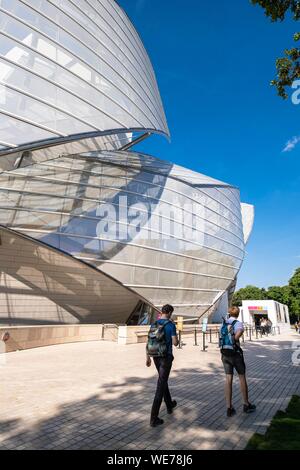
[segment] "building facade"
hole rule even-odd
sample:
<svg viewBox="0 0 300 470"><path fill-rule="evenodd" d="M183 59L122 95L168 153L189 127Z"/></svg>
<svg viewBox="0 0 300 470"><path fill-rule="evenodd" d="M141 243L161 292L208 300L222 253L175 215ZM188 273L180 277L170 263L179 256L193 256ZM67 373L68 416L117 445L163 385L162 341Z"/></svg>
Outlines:
<svg viewBox="0 0 300 470"><path fill-rule="evenodd" d="M259 325L261 320L264 318L269 320L272 322L272 326L281 328L281 330L289 330L290 326L289 311L288 306L272 300L252 300L248 301L243 301L242 304L241 313L242 321L250 325L255 326Z"/></svg>
<svg viewBox="0 0 300 470"><path fill-rule="evenodd" d="M209 315L224 293L232 289L245 255L245 245L253 228L254 207L240 202L239 190L233 186L160 159L133 151L134 145L156 133L169 137L169 131L153 68L139 36L126 14L114 0L30 0L0 0L0 7L0 214L0 255L1 267L0 290L0 323L8 324L69 323L148 323L164 303L173 303L177 314L196 319Z"/></svg>

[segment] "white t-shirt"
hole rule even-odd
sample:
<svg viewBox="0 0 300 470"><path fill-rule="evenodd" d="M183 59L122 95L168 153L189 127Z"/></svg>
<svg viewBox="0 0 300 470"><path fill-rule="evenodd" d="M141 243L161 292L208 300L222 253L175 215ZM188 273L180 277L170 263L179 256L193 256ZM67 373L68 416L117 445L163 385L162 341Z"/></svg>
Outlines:
<svg viewBox="0 0 300 470"><path fill-rule="evenodd" d="M235 321L236 321L235 325L233 326L233 330L234 334L235 334L240 331L244 332L244 327L243 323L239 321L236 318L232 317L228 317L230 318L226 319L226 323L231 324Z"/></svg>

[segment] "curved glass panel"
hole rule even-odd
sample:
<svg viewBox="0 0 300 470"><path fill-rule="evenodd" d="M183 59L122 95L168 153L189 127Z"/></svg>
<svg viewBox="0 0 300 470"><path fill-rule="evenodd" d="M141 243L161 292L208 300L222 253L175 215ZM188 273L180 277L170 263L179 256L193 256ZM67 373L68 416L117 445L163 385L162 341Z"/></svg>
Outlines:
<svg viewBox="0 0 300 470"><path fill-rule="evenodd" d="M244 236L244 240L246 244L247 243L251 234L253 229L255 213L254 207L255 206L243 203L241 204L242 218Z"/></svg>
<svg viewBox="0 0 300 470"><path fill-rule="evenodd" d="M51 246L91 265L110 276L153 305L159 306L172 298L171 302L200 316L215 298L231 286L243 261L245 246L241 211L237 211L238 190L199 174L197 186L189 182L189 170L174 173L172 164L144 155L128 152L110 152L65 156L49 161L33 164L16 170L3 172L0 176L0 224Z"/></svg>
<svg viewBox="0 0 300 470"><path fill-rule="evenodd" d="M138 34L123 11L114 0L97 1L45 0L0 0L0 138L5 135L12 144L22 146L61 136L83 135L93 132L108 132L125 129L142 130L162 133L168 136L169 132L154 72L150 61ZM13 132L20 126L32 127L31 132ZM12 119L12 125L1 127L1 119ZM11 128L11 132L6 134L7 127Z"/></svg>

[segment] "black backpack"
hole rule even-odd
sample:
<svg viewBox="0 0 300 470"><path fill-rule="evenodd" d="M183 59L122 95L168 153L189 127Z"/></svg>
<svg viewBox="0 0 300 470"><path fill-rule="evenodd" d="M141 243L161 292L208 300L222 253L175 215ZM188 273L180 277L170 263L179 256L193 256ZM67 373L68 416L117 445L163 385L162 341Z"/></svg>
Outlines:
<svg viewBox="0 0 300 470"><path fill-rule="evenodd" d="M169 320L160 325L157 320L150 328L148 335L148 340L146 348L147 354L151 357L165 357L167 354L167 348L165 330L165 326L170 322Z"/></svg>

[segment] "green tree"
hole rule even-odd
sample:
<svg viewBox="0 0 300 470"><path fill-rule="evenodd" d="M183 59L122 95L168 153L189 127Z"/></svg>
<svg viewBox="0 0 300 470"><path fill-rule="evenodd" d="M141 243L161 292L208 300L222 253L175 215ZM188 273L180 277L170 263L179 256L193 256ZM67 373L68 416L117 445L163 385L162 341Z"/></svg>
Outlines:
<svg viewBox="0 0 300 470"><path fill-rule="evenodd" d="M288 286L272 286L267 289L267 295L268 299L276 301L283 304L289 305L290 299L290 290Z"/></svg>
<svg viewBox="0 0 300 470"><path fill-rule="evenodd" d="M243 300L273 300L288 305L291 319L292 322L296 320L300 315L300 268L297 268L289 281L289 284L285 286L271 286L267 289L261 288L255 286L249 285L239 290L233 295L232 304L234 306L241 306Z"/></svg>
<svg viewBox="0 0 300 470"><path fill-rule="evenodd" d="M299 268L297 269L296 269L293 275L289 281L290 297L290 302L289 306L292 314L299 315L300 313L300 268Z"/></svg>
<svg viewBox="0 0 300 470"><path fill-rule="evenodd" d="M292 85L295 80L300 78L300 49L295 45L290 49L285 49L284 53L285 53L284 57L278 58L276 62L277 78L271 81L271 85L277 88L278 95L287 100L288 95L286 91L286 88ZM266 16L270 18L272 22L283 21L290 14L295 21L300 20L300 1L292 0L251 0L252 4L261 6L265 11ZM297 43L300 39L300 33L298 32L294 34L294 42Z"/></svg>
<svg viewBox="0 0 300 470"><path fill-rule="evenodd" d="M267 295L266 290L263 288L256 287L256 286L249 285L244 288L239 289L233 296L232 303L233 306L241 306L243 300L264 300L268 298Z"/></svg>

